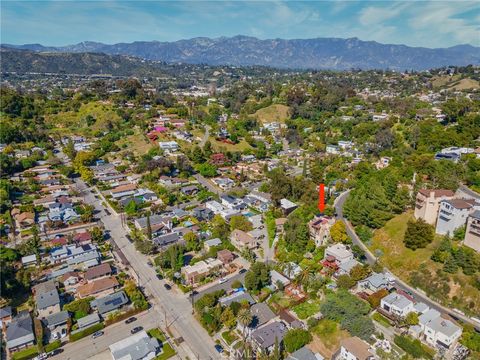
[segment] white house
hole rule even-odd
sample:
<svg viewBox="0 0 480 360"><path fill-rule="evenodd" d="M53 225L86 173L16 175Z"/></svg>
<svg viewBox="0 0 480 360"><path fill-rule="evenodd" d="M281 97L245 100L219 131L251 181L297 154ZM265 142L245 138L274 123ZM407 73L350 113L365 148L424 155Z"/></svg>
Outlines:
<svg viewBox="0 0 480 360"><path fill-rule="evenodd" d="M168 141L164 142L159 142L159 146L164 152L168 153L177 151L179 148L179 146L177 142L173 141Z"/></svg>
<svg viewBox="0 0 480 360"><path fill-rule="evenodd" d="M155 337L151 337L143 330L111 345L109 347L113 360L127 360L154 359L161 349L161 345Z"/></svg>
<svg viewBox="0 0 480 360"><path fill-rule="evenodd" d="M340 349L338 355L334 358L337 360L368 360L375 359L374 353L369 344L357 337L351 337L342 340L340 344Z"/></svg>
<svg viewBox="0 0 480 360"><path fill-rule="evenodd" d="M448 348L458 340L462 334L462 329L451 321L438 316L425 324L424 337L426 342L433 346L439 345Z"/></svg>
<svg viewBox="0 0 480 360"><path fill-rule="evenodd" d="M337 243L326 248L324 258L328 260L328 257L333 257L333 261L335 261L338 265L345 262L352 260L354 258L353 254L349 248L343 244L339 243Z"/></svg>
<svg viewBox="0 0 480 360"><path fill-rule="evenodd" d="M476 203L475 200L455 199L445 200L440 202L440 207L436 227L436 233L442 235L448 234L453 235L454 231L466 224L468 216L475 210L480 210L480 204Z"/></svg>
<svg viewBox="0 0 480 360"><path fill-rule="evenodd" d="M405 317L409 313L415 311L414 304L412 301L405 296L396 292L394 292L381 299L381 303L380 305L381 309L393 315L401 317Z"/></svg>

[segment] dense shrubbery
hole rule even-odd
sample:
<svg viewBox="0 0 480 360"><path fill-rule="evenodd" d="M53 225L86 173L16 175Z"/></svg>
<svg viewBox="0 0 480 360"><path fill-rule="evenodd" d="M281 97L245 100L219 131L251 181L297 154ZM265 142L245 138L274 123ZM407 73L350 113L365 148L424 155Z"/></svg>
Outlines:
<svg viewBox="0 0 480 360"><path fill-rule="evenodd" d="M431 353L427 351L420 341L420 340L416 339L412 339L406 336L395 336L394 341L396 345L415 358L432 359L433 357Z"/></svg>
<svg viewBox="0 0 480 360"><path fill-rule="evenodd" d="M73 342L92 334L104 328L104 324L103 323L99 323L73 334L72 335L71 333L69 338L71 342Z"/></svg>

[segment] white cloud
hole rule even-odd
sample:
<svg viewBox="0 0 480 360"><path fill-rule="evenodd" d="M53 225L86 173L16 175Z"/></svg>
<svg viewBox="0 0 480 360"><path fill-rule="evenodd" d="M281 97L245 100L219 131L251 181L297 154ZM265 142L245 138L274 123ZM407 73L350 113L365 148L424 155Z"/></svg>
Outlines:
<svg viewBox="0 0 480 360"><path fill-rule="evenodd" d="M389 6L370 6L365 8L360 11L359 21L362 25L366 26L373 25L387 21L400 15L404 12L405 8L411 5L406 2L401 2L397 3L394 3Z"/></svg>

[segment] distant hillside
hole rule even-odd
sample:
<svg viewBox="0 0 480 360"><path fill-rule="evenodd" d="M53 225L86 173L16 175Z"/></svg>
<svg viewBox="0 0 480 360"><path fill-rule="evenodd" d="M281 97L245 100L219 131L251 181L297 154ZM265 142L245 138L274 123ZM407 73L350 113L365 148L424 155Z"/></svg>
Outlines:
<svg viewBox="0 0 480 360"><path fill-rule="evenodd" d="M134 56L150 60L157 60L173 63L180 63L245 66L258 65L282 68L313 69L327 69L342 70L354 68L369 69L388 69L402 70L409 69L420 70L453 65L462 66L470 64L480 64L480 48L467 45L460 45L448 48L434 49L377 43L373 41L363 41L356 38L345 39L337 38L295 39L290 40L278 39L261 40L253 37L236 36L229 38L196 38L171 42L160 42L156 41L146 42L121 43L110 45L93 42L84 42L63 47L45 47L39 44L30 44L17 46L11 45L6 46L37 51L78 52L96 52Z"/></svg>
<svg viewBox="0 0 480 360"><path fill-rule="evenodd" d="M43 73L54 73L77 74L89 75L98 74L104 74L116 76L131 76L151 75L155 74L160 75L162 72L160 65L156 66L148 63L140 59L117 55L109 55L98 53L40 53L32 51L11 49L2 47L0 51L1 59L1 70L4 72L11 72L24 73L28 72Z"/></svg>

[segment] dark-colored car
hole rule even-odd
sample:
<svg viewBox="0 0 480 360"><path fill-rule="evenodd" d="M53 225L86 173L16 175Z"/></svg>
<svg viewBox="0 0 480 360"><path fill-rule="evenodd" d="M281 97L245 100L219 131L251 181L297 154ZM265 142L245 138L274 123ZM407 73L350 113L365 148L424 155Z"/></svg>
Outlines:
<svg viewBox="0 0 480 360"><path fill-rule="evenodd" d="M224 350L222 346L217 344L217 345L214 346L216 351L219 353L223 353Z"/></svg>
<svg viewBox="0 0 480 360"><path fill-rule="evenodd" d="M47 352L48 357L52 357L57 355L63 352L64 350L60 348L58 349L56 349L48 353Z"/></svg>
<svg viewBox="0 0 480 360"><path fill-rule="evenodd" d="M131 317L129 318L124 322L127 324L129 324L137 320L137 318L135 317Z"/></svg>
<svg viewBox="0 0 480 360"><path fill-rule="evenodd" d="M165 282L164 286L166 290L171 290L172 286L171 288L171 285L170 285L166 283Z"/></svg>
<svg viewBox="0 0 480 360"><path fill-rule="evenodd" d="M107 215L111 215L110 211L106 209L104 209L104 210Z"/></svg>
<svg viewBox="0 0 480 360"><path fill-rule="evenodd" d="M153 267L153 263L149 260L148 259L147 264L148 266Z"/></svg>
<svg viewBox="0 0 480 360"><path fill-rule="evenodd" d="M95 339L105 334L104 333L103 331L98 331L94 333L93 332L92 338Z"/></svg>
<svg viewBox="0 0 480 360"><path fill-rule="evenodd" d="M133 240L130 235L127 234L125 235L128 241L132 243L133 241Z"/></svg>
<svg viewBox="0 0 480 360"><path fill-rule="evenodd" d="M241 274L242 274L248 271L246 269L242 269L238 272Z"/></svg>
<svg viewBox="0 0 480 360"><path fill-rule="evenodd" d="M157 273L156 276L159 280L163 280L163 276L162 275Z"/></svg>
<svg viewBox="0 0 480 360"><path fill-rule="evenodd" d="M131 330L131 334L134 334L139 332L143 330L143 327L142 326L138 326L136 327Z"/></svg>

